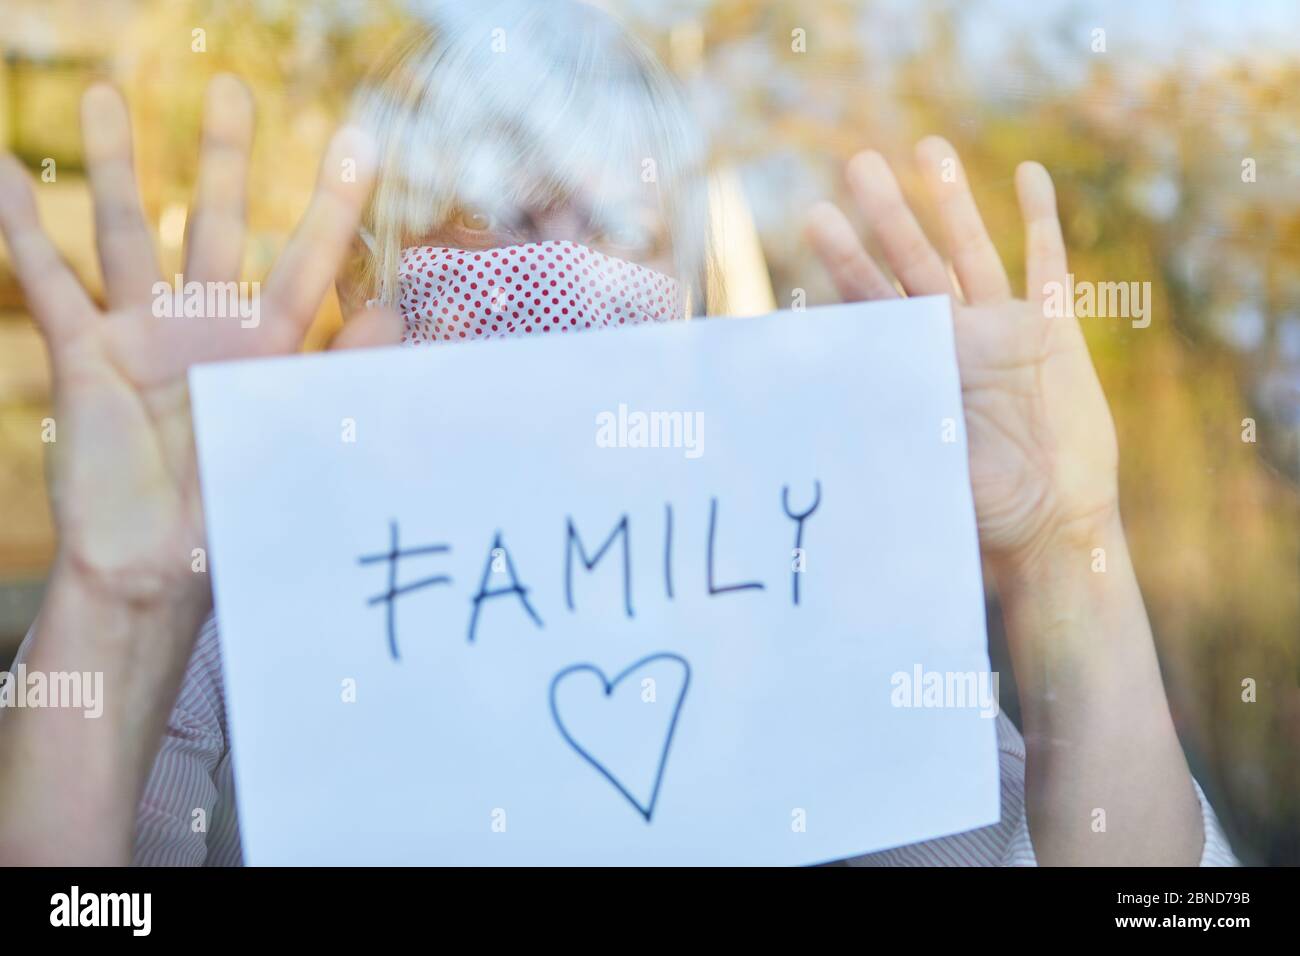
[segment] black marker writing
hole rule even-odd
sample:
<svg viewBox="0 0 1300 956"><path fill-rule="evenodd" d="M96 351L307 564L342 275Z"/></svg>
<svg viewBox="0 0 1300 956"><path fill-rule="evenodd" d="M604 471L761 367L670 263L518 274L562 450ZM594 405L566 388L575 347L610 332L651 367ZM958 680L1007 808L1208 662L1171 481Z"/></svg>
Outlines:
<svg viewBox="0 0 1300 956"><path fill-rule="evenodd" d="M399 659L395 625L394 600L398 595L412 592L429 586L451 583L451 577L444 575L434 576L401 586L397 586L397 564L399 558L428 554L445 553L450 551L450 546L439 544L403 550L399 549L399 533L397 521L391 521L390 526L390 549L386 552L361 556L358 563L365 565L384 561L388 562L388 591L368 599L368 604L373 605L383 602L386 606L386 626L390 656L395 660Z"/></svg>
<svg viewBox="0 0 1300 956"><path fill-rule="evenodd" d="M528 589L520 584L508 551L503 547L501 531L497 531L490 549L478 592L472 600L473 606L468 629L468 639L471 643L475 640L476 630L480 610L483 601L512 594L516 595L531 618L539 628L544 626L542 621L527 599ZM494 565L498 549L504 558L511 582L509 587L488 590L488 582L494 571Z"/></svg>
<svg viewBox="0 0 1300 956"><path fill-rule="evenodd" d="M565 668L555 675L551 682L549 694L551 715L563 738L581 757L589 763L629 801L649 824L652 820L677 724L691 680L691 667L684 657L671 653L659 653L650 655L634 663L613 678L607 678L602 670L590 663L575 664ZM605 698L611 698L617 686L625 679L647 665L669 660L681 666L683 678L666 732L655 773L654 782L647 801L643 804L623 781L573 736L561 717L557 701L557 689L565 679L575 674L589 672L599 679Z"/></svg>
<svg viewBox="0 0 1300 956"><path fill-rule="evenodd" d="M716 587L714 583L714 561L717 513L717 498L713 496L711 500L708 533L707 568L707 578L708 592L711 596L723 593L754 589L762 590L766 587L761 582L752 582Z"/></svg>
<svg viewBox="0 0 1300 956"><path fill-rule="evenodd" d="M622 595L626 618L634 619L631 516L642 512L625 511L592 555L578 531L579 521L572 515L566 517L563 573L564 599L570 611L576 611L574 573L575 553L586 572L593 572L618 542L622 545ZM447 543L401 548L398 522L391 520L388 550L360 556L360 565L387 563L387 590L366 599L369 606L384 604L388 651L393 660L400 660L395 608L397 597L437 585L451 585L450 575L435 575L408 583L400 583L399 559L448 553L453 549ZM514 597L538 629L545 625L533 602L533 590L522 583L508 550L503 546L503 531L496 530L477 592L472 597L466 640L474 644L483 604L493 598ZM800 511L791 506L791 485L782 485L781 506L785 516L795 522L792 603L798 607L802 601L800 573L805 570L803 548L810 517L819 510L822 500L822 483L814 478L812 502ZM742 591L766 591L766 585L757 580L720 584L717 579L720 498L711 497L705 542L706 546L706 594L711 597ZM668 601L675 601L677 580L674 565L680 537L686 533L686 550L693 551L698 540L689 524L678 528L674 503L665 501L663 515L662 568L664 594ZM637 542L641 550L636 562L643 576L654 572L660 543L639 532ZM640 584L641 604L655 589L647 579ZM504 575L504 583L494 580L497 574ZM761 554L772 554L765 544ZM653 525L652 518L638 527ZM600 578L608 583L609 573Z"/></svg>
<svg viewBox="0 0 1300 956"><path fill-rule="evenodd" d="M797 526L794 547L797 552L801 550L805 520L817 509L821 501L821 488L820 481L814 480L815 493L813 503L806 511L796 514L791 511L788 498L789 486L782 486L782 507L786 515L797 522ZM796 568L792 571L793 585L793 603L797 606L800 600L800 569Z"/></svg>
<svg viewBox="0 0 1300 956"><path fill-rule="evenodd" d="M671 504L666 502L665 507L666 516L665 524L664 571L666 594L669 599L673 599L672 564L671 566L672 552L673 520L673 513Z"/></svg>
<svg viewBox="0 0 1300 956"><path fill-rule="evenodd" d="M580 558L587 571L591 571L612 545L616 537L622 534L623 552L623 584L626 615L630 618L634 616L631 601L631 567L628 516L624 515L593 557L589 559L575 528L571 517L567 518L567 530L565 568L565 590L567 605L571 612L575 609L572 586L572 570L575 547Z"/></svg>

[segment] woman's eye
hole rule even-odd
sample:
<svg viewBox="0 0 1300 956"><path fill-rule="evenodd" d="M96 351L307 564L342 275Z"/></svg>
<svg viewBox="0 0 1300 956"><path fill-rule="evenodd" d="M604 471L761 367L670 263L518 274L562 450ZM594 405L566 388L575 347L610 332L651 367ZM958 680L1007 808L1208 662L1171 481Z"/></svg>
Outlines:
<svg viewBox="0 0 1300 956"><path fill-rule="evenodd" d="M646 230L627 225L628 226L610 226L601 231L597 237L600 241L619 248L632 249L639 249L648 245L651 239Z"/></svg>
<svg viewBox="0 0 1300 956"><path fill-rule="evenodd" d="M487 231L492 225L491 218L486 214L476 209L466 209L459 212L457 218L457 223L464 228L473 231Z"/></svg>

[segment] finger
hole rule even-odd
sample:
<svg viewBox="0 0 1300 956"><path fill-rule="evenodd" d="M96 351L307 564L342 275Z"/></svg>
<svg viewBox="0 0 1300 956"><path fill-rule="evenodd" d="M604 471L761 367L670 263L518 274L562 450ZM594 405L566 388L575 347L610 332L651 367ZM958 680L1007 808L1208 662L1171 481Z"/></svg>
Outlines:
<svg viewBox="0 0 1300 956"><path fill-rule="evenodd" d="M78 280L41 227L27 172L15 158L6 153L0 153L0 228L8 245L15 269L34 318L51 344L78 331L95 318L97 310Z"/></svg>
<svg viewBox="0 0 1300 956"><path fill-rule="evenodd" d="M805 235L815 253L827 269L841 297L846 301L874 300L897 297L897 291L864 248L856 232L842 211L832 203L820 202L810 211L805 228Z"/></svg>
<svg viewBox="0 0 1300 956"><path fill-rule="evenodd" d="M1016 185L1020 206L1026 229L1026 256L1027 298L1032 302L1039 302L1048 294L1046 288L1049 283L1065 283L1067 269L1066 253L1057 211L1053 183L1045 168L1037 163L1021 163L1016 172Z"/></svg>
<svg viewBox="0 0 1300 956"><path fill-rule="evenodd" d="M376 149L370 136L357 127L346 127L335 134L328 148L309 207L267 280L263 306L271 321L297 341L301 340L349 248L374 177Z"/></svg>
<svg viewBox="0 0 1300 956"><path fill-rule="evenodd" d="M342 328L330 344L331 350L375 347L400 344L403 338L404 322L398 313L392 309L383 307L372 307L346 320Z"/></svg>
<svg viewBox="0 0 1300 956"><path fill-rule="evenodd" d="M863 151L850 160L847 171L849 186L870 227L879 238L888 265L909 295L938 294L952 294L954 290L942 261L925 235L906 202L892 172L882 156L875 151Z"/></svg>
<svg viewBox="0 0 1300 956"><path fill-rule="evenodd" d="M231 74L220 74L211 81L206 92L199 173L194 205L188 221L187 249L184 268L187 276L203 281L233 281L239 278L243 252L246 215L246 185L254 127L253 101L244 84Z"/></svg>
<svg viewBox="0 0 1300 956"><path fill-rule="evenodd" d="M988 234L973 197L963 167L953 147L941 137L929 136L917 144L916 153L926 183L937 208L946 239L949 256L966 300L973 304L990 304L1011 299L1011 287L1001 260Z"/></svg>
<svg viewBox="0 0 1300 956"><path fill-rule="evenodd" d="M88 89L81 99L81 117L83 144L93 200L97 250L105 285L105 293L110 309L151 301L153 284L161 278L150 228L142 211L134 169L129 113L121 95L109 84L97 83Z"/></svg>

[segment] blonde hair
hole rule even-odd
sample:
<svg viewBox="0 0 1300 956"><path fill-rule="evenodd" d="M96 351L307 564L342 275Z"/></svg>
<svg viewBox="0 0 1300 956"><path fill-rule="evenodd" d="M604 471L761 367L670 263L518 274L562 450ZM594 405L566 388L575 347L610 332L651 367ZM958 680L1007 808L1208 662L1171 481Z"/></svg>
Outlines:
<svg viewBox="0 0 1300 956"><path fill-rule="evenodd" d="M364 219L369 249L360 279L378 301L391 305L398 299L397 274L402 245L446 221L460 203L481 208L525 208L579 198L589 203L585 211L598 218L608 213L600 183L612 177L652 190L670 235L678 280L684 291L684 311L702 311L712 268L704 153L680 90L654 53L611 16L575 0L446 0L436 3L384 59L360 92L357 120L369 128L379 144L379 178Z"/></svg>

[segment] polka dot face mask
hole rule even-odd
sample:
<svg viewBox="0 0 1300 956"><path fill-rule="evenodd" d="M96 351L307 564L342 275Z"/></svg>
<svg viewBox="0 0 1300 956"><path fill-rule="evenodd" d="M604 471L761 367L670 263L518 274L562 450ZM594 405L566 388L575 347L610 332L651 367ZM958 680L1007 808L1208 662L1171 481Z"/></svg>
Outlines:
<svg viewBox="0 0 1300 956"><path fill-rule="evenodd" d="M652 321L660 322L682 317L680 290L675 279L652 269L605 255L568 240L536 243L474 251L437 247L409 247L402 251L399 273L401 295L398 308L405 324L403 343L420 344L535 335L552 335Z"/></svg>

